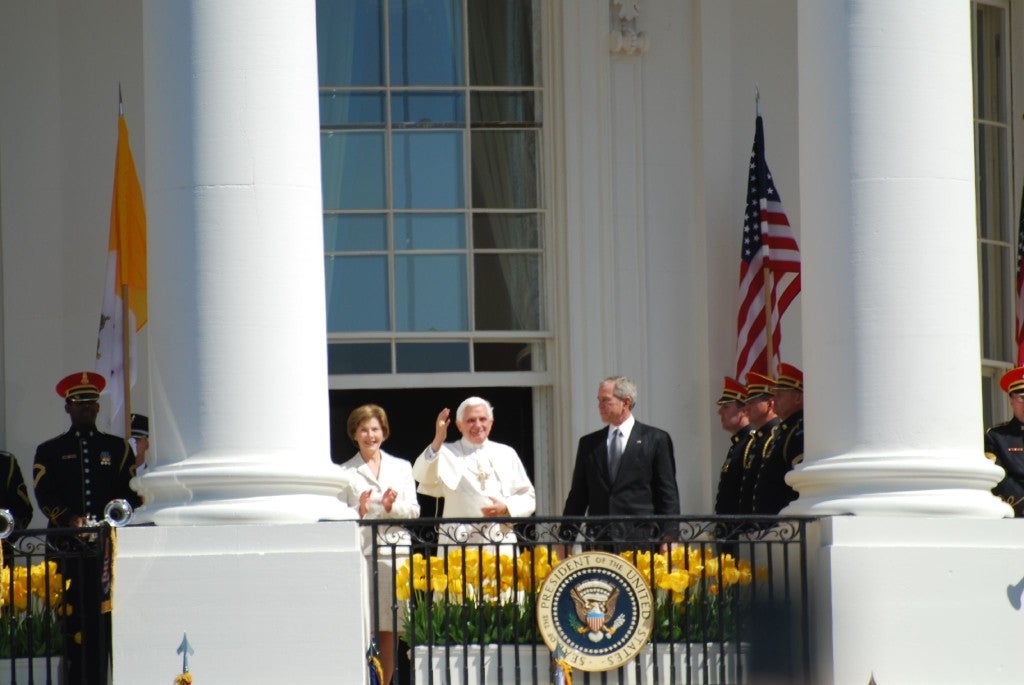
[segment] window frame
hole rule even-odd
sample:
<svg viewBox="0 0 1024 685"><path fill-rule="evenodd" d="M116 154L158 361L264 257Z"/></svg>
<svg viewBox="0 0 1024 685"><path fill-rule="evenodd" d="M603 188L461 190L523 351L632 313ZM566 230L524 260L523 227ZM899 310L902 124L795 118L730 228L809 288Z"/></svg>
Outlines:
<svg viewBox="0 0 1024 685"><path fill-rule="evenodd" d="M550 37L552 11L546 2L533 1L534 43L544 57L534 66L534 85L475 86L470 82L469 0L462 0L462 55L463 85L395 86L391 84L391 49L386 43L382 51L384 83L380 86L320 86L318 92L381 92L384 98L383 125L364 126L384 133L385 208L352 210L324 209L324 215L381 214L386 217L386 250L350 251L324 249L325 265L333 257L361 255L387 255L388 331L327 331L327 345L342 343L386 343L390 352L390 371L378 373L329 373L328 382L330 388L389 388L433 386L442 387L477 385L535 386L552 384L555 340L552 328L554 291L550 203L553 196L548 181L551 156L548 150L552 117L550 91L552 45ZM462 138L463 207L437 209L397 208L394 201L394 134L418 129L414 126L397 124L392 120L393 100L395 93L462 93L463 121L458 129L439 127L428 130L460 130ZM401 331L397 322L396 257L443 253L466 255L467 329L448 331ZM480 208L472 206L472 135L483 130L534 130L537 137L536 176L538 207ZM478 330L475 319L476 274L475 263L477 255L492 254L537 254L540 261L538 276L540 325L538 330ZM395 218L402 214L463 214L464 248L448 250L397 250L395 244ZM473 241L473 217L482 213L533 213L539 218L539 245L535 248L476 248ZM398 345L409 342L455 342L467 344L469 370L416 373L398 371ZM472 120L473 94L488 92L534 93L534 106L540 120L532 125L475 125ZM517 344L531 343L533 358L532 371L477 371L476 344L497 342ZM382 34L386 41L390 30L390 15L385 3L382 18ZM336 126L320 126L321 133L340 129ZM345 126L344 130L357 130L360 126Z"/></svg>

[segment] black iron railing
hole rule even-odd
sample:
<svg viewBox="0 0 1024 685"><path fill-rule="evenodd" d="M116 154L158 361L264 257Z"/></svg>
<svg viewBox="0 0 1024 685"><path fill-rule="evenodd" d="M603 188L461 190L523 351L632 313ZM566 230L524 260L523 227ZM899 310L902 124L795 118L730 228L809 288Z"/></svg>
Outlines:
<svg viewBox="0 0 1024 685"><path fill-rule="evenodd" d="M624 666L604 672L572 671L575 685L594 683L755 683L768 676L785 683L807 683L810 678L806 532L809 519L728 517L694 518L658 517L643 519L604 518L448 519L362 521L371 577L369 591L378 612L371 612L372 631L395 631L396 683L517 683L546 684L553 681L551 642L554 634L537 623L537 605L545 603L548 589L564 575L571 584L571 566L609 559L592 552L604 552L629 562L651 597L650 628L641 651ZM574 612L561 610L571 635L592 633L596 642L618 630L612 609L589 629L582 605L589 600L581 596ZM615 603L598 597L597 606Z"/></svg>
<svg viewBox="0 0 1024 685"><path fill-rule="evenodd" d="M90 528L48 529L17 531L3 542L3 567L0 576L0 682L16 685L36 684L60 685L66 683L97 681L102 670L104 683L110 647L109 614L111 575L111 528L105 523Z"/></svg>

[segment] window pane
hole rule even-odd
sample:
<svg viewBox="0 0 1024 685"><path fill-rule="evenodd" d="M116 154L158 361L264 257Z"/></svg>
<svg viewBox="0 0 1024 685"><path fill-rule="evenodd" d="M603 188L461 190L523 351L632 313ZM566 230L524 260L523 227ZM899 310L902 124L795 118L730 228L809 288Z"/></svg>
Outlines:
<svg viewBox="0 0 1024 685"><path fill-rule="evenodd" d="M349 86L383 85L383 41L381 0L317 0L316 8L318 73L320 86Z"/></svg>
<svg viewBox="0 0 1024 685"><path fill-rule="evenodd" d="M465 231L464 214L402 214L394 216L395 250L465 249Z"/></svg>
<svg viewBox="0 0 1024 685"><path fill-rule="evenodd" d="M462 93L417 93L400 92L392 94L392 122L398 127L419 127L448 128L461 126L465 122L464 99Z"/></svg>
<svg viewBox="0 0 1024 685"><path fill-rule="evenodd" d="M1006 247L983 244L979 246L981 290L981 320L982 356L989 359L1010 359L1009 342L1011 327L1008 318L1006 297L1012 292L1011 263L1010 249Z"/></svg>
<svg viewBox="0 0 1024 685"><path fill-rule="evenodd" d="M471 133L472 196L474 208L538 208L536 132L532 131L478 131Z"/></svg>
<svg viewBox="0 0 1024 685"><path fill-rule="evenodd" d="M533 64L537 54L534 48L534 32L539 23L534 21L534 0L488 0L484 2L470 2L468 11L470 66L470 82L474 85L501 86L516 85L534 85L535 74L540 74L539 65Z"/></svg>
<svg viewBox="0 0 1024 685"><path fill-rule="evenodd" d="M463 331L468 329L466 264L464 255L397 255L395 260L396 314L396 331Z"/></svg>
<svg viewBox="0 0 1024 685"><path fill-rule="evenodd" d="M534 348L543 349L533 343L474 343L474 370L478 372L526 371L541 370L535 367L535 363L543 364L543 360L539 358L535 359Z"/></svg>
<svg viewBox="0 0 1024 685"><path fill-rule="evenodd" d="M1004 26L1005 9L999 7L987 6L978 4L975 11L975 40L974 51L975 103L978 117L1003 122L1007 121L1006 106L1005 79L1006 51L1007 47Z"/></svg>
<svg viewBox="0 0 1024 685"><path fill-rule="evenodd" d="M386 343L345 343L345 344L328 344L328 374L391 373L390 345Z"/></svg>
<svg viewBox="0 0 1024 685"><path fill-rule="evenodd" d="M323 209L376 209L385 207L384 133L330 131L321 133L321 162Z"/></svg>
<svg viewBox="0 0 1024 685"><path fill-rule="evenodd" d="M420 209L447 209L463 207L462 132L433 132L396 132L393 136L393 166L394 204L395 208Z"/></svg>
<svg viewBox="0 0 1024 685"><path fill-rule="evenodd" d="M461 85L463 81L462 0L391 0L389 20L390 24L390 64L392 85Z"/></svg>
<svg viewBox="0 0 1024 685"><path fill-rule="evenodd" d="M333 214L324 216L324 232L325 252L377 251L383 251L387 249L386 225L386 217L382 215L339 215Z"/></svg>
<svg viewBox="0 0 1024 685"><path fill-rule="evenodd" d="M321 92L319 99L320 124L321 128L339 128L360 126L365 127L376 125L382 127L384 123L384 92L365 93L361 92Z"/></svg>
<svg viewBox="0 0 1024 685"><path fill-rule="evenodd" d="M1010 217L1012 213L1004 203L1010 200L1007 176L1007 147L1006 131L1003 127L983 124L978 124L975 144L977 152L977 168L979 233L981 237L1008 242L1012 240L1013 228L1010 224Z"/></svg>
<svg viewBox="0 0 1024 685"><path fill-rule="evenodd" d="M477 254L474 259L475 283L475 325L477 330L540 330L540 260L537 254Z"/></svg>
<svg viewBox="0 0 1024 685"><path fill-rule="evenodd" d="M396 345L396 352L397 372L402 373L447 372L469 371L468 343L400 343Z"/></svg>
<svg viewBox="0 0 1024 685"><path fill-rule="evenodd" d="M326 257L325 262L325 271L327 310L327 326L329 332L384 331L389 329L388 306L387 258L383 256L359 256L355 257Z"/></svg>
<svg viewBox="0 0 1024 685"><path fill-rule="evenodd" d="M540 216L536 214L497 214L475 213L473 217L473 243L475 249L534 249L540 247Z"/></svg>
<svg viewBox="0 0 1024 685"><path fill-rule="evenodd" d="M471 95L471 121L475 125L495 127L509 123L535 125L540 126L540 108L535 106L536 95L531 92L478 92Z"/></svg>

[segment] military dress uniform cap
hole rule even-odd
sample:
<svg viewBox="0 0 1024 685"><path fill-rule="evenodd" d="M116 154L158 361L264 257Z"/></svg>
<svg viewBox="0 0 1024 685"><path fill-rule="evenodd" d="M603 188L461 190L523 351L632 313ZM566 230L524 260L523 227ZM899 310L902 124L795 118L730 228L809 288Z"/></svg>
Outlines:
<svg viewBox="0 0 1024 685"><path fill-rule="evenodd" d="M733 402L745 403L746 399L747 391L745 387L736 380L730 377L724 377L722 394L717 401L717 405L724 405Z"/></svg>
<svg viewBox="0 0 1024 685"><path fill-rule="evenodd" d="M775 393L776 381L774 378L755 372L750 372L746 374L747 388L747 399L749 401L759 396L764 396L773 397Z"/></svg>
<svg viewBox="0 0 1024 685"><path fill-rule="evenodd" d="M803 391L803 374L801 370L791 364L781 363L775 388L780 389L785 389Z"/></svg>
<svg viewBox="0 0 1024 685"><path fill-rule="evenodd" d="M100 394L105 387L106 381L102 375L93 372L84 371L71 374L62 379L56 386L56 393L68 402L80 403L98 401Z"/></svg>
<svg viewBox="0 0 1024 685"><path fill-rule="evenodd" d="M149 436L149 420L147 416L140 414L131 414L131 436L136 438Z"/></svg>
<svg viewBox="0 0 1024 685"><path fill-rule="evenodd" d="M1024 392L1024 365L1010 370L1003 375L1000 380L1000 386L1006 393L1011 394L1020 392Z"/></svg>

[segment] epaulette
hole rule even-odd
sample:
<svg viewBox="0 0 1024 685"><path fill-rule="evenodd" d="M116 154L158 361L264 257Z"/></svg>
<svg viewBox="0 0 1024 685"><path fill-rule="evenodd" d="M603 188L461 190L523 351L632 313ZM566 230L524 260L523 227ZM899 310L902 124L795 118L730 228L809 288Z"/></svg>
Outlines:
<svg viewBox="0 0 1024 685"><path fill-rule="evenodd" d="M986 430L986 434L991 431L995 429L1004 427L1008 425L1012 421L1010 420L1003 422L992 426L987 429Z"/></svg>

